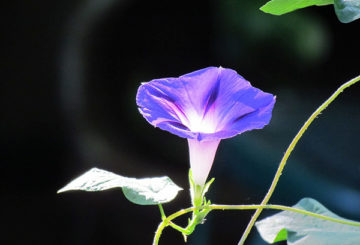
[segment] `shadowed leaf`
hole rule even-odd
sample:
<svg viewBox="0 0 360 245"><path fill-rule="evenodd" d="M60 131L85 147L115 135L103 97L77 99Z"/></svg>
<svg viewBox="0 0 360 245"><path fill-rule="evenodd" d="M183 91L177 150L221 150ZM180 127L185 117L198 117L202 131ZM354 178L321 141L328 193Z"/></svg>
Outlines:
<svg viewBox="0 0 360 245"><path fill-rule="evenodd" d="M334 6L336 14L339 20L343 23L348 23L360 18L360 0L334 0Z"/></svg>
<svg viewBox="0 0 360 245"><path fill-rule="evenodd" d="M283 211L274 215L257 222L256 223L256 227L263 239L270 244L275 242L287 240L288 245L351 245L360 244L360 227L353 226L334 222L314 217L307 215L289 211ZM328 210L316 200L308 198L304 198L293 207L322 215L339 219L346 220Z"/></svg>

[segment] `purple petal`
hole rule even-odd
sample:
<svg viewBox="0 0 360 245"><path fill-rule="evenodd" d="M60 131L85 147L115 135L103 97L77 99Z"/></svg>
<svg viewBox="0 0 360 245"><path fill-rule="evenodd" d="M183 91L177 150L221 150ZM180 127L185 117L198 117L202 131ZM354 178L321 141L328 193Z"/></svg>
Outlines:
<svg viewBox="0 0 360 245"><path fill-rule="evenodd" d="M243 132L250 130L263 128L271 120L271 114L275 101L275 97L269 93L265 93L258 89L251 86L251 84L233 70L220 67L209 67L175 78L156 79L141 85L138 91L137 98L137 102L139 110L146 120L156 127L163 129L179 136L191 139L204 140L214 140L232 137Z"/></svg>

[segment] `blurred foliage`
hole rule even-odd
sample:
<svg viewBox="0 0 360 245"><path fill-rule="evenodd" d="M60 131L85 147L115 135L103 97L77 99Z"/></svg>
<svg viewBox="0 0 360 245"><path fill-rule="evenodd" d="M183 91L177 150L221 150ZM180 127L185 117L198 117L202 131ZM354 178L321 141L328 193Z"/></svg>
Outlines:
<svg viewBox="0 0 360 245"><path fill-rule="evenodd" d="M304 16L297 14L285 16L281 18L272 18L262 13L257 9L258 5L255 1L248 1L244 2L231 0L219 2L220 11L216 14L220 16L218 24L220 33L217 36L218 42L226 45L217 45L219 49L219 55L227 57L226 59L232 58L238 62L245 57L250 57L251 54L264 52L263 58L269 62L285 56L288 65L294 62L302 64L317 63L327 56L330 43L328 29L321 19L314 15ZM274 50L281 50L281 53L275 53ZM249 62L258 61L256 58Z"/></svg>

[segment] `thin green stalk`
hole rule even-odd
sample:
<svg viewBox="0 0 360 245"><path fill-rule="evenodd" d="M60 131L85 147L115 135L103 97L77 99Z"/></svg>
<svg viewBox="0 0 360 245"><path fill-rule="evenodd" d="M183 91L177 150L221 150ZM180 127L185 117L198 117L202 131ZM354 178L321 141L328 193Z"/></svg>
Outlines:
<svg viewBox="0 0 360 245"><path fill-rule="evenodd" d="M154 239L153 241L153 245L158 245L159 241L160 238L163 230L167 225L167 223L163 220L159 225L155 233Z"/></svg>
<svg viewBox="0 0 360 245"><path fill-rule="evenodd" d="M335 218L326 216L319 214L296 208L279 205L223 205L213 204L211 205L195 208L194 207L181 210L169 216L160 223L156 231L153 243L153 245L158 245L160 237L164 228L170 226L177 230L181 232L187 232L184 228L178 226L171 222L174 219L187 213L195 211L200 209L207 208L211 210L242 210L265 209L270 209L288 211L299 213L326 220L347 225L356 226L360 227L360 222L357 222L340 219Z"/></svg>
<svg viewBox="0 0 360 245"><path fill-rule="evenodd" d="M161 204L158 204L158 205L160 212L162 220L166 219L166 216L163 208Z"/></svg>
<svg viewBox="0 0 360 245"><path fill-rule="evenodd" d="M169 221L169 226L170 226L176 230L177 230L182 233L186 235L187 235L188 230L187 229L175 224L176 223L170 222Z"/></svg>
<svg viewBox="0 0 360 245"><path fill-rule="evenodd" d="M280 205L211 205L208 207L212 210L243 210L260 209L258 208L265 209L270 209L288 211L299 213L322 219L333 222L349 225L354 226L359 226L360 228L360 222L357 222L339 219L319 214L304 210L296 208Z"/></svg>
<svg viewBox="0 0 360 245"><path fill-rule="evenodd" d="M302 136L309 126L322 111L345 89L349 87L354 84L360 80L360 75L343 84L319 107L316 110L303 125L297 134L293 139L286 151L280 163L274 178L270 187L261 204L262 205L266 205L271 197L273 193L281 175L283 170L290 155L296 145ZM238 244L239 245L243 245L249 234L257 219L261 213L263 208L259 207L256 211L252 217Z"/></svg>

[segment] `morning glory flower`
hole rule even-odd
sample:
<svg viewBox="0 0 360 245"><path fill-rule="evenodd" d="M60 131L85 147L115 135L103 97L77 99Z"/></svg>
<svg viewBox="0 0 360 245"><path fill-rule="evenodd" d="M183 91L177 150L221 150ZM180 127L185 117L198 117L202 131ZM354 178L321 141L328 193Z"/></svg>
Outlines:
<svg viewBox="0 0 360 245"><path fill-rule="evenodd" d="M139 110L146 120L154 126L183 138L187 138L189 147L190 165L194 183L202 187L205 183L214 160L215 154L221 139L229 138L250 130L262 128L269 123L273 107L276 99L272 94L266 93L254 87L234 70L220 67L209 67L175 78L167 78L157 79L144 83L139 87L136 99Z"/></svg>

